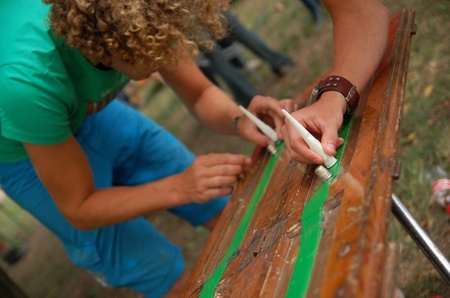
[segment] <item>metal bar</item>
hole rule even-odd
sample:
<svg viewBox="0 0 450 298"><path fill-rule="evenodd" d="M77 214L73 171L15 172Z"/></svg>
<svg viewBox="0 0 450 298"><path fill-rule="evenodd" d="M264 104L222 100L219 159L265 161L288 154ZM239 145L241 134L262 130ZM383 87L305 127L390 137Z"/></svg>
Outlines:
<svg viewBox="0 0 450 298"><path fill-rule="evenodd" d="M443 254L407 209L396 195L392 193L392 210L393 214L426 256L437 270L443 277L450 284L450 264Z"/></svg>

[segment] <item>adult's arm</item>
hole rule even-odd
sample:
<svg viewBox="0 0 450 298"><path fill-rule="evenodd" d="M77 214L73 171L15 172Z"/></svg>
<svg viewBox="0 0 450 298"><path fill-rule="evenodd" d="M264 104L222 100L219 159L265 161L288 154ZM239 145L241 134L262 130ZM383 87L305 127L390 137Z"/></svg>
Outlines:
<svg viewBox="0 0 450 298"><path fill-rule="evenodd" d="M72 225L80 229L93 229L145 215L152 211L178 206L193 202L199 203L206 202L216 197L231 194L233 185L250 161L247 156L235 154L211 154L200 156L183 172L160 180L135 186L118 186L100 189L95 187L92 171L85 154L75 138L71 136L67 141L53 145L40 145L24 143L25 148L38 175L61 212ZM208 81L193 63L182 63L168 72L161 71L166 81L181 95L189 109L208 127L224 133L233 133L233 118L241 114L240 109L227 95ZM263 97L260 106L267 107L273 106L276 111L281 109L277 100ZM260 143L267 144L267 138L254 128L255 132L250 139L256 140L258 134ZM280 116L279 127L282 120Z"/></svg>
<svg viewBox="0 0 450 298"><path fill-rule="evenodd" d="M333 21L334 43L334 58L332 67L330 73L342 76L348 79L356 86L358 90L362 90L369 81L378 66L386 47L388 34L389 20L389 11L379 0L326 0L322 1L329 11Z"/></svg>
<svg viewBox="0 0 450 298"><path fill-rule="evenodd" d="M378 65L386 48L389 22L389 11L379 0L323 0L323 3L329 11L333 22L334 54L332 67L326 75L338 75L346 78L356 86L357 90L361 91L368 84ZM330 91L322 94L321 98L314 104L294 112L293 116L303 124L309 131L321 136L321 143L327 153L336 155L336 148L342 145L343 140L338 138L338 131L342 124L346 106L344 98L339 92ZM313 163L320 164L324 161L307 146L290 124L286 122L286 126L282 130L291 158L302 163Z"/></svg>
<svg viewBox="0 0 450 298"><path fill-rule="evenodd" d="M237 134L250 141L262 146L266 146L270 141L268 137L262 134L252 122L245 117L241 117L236 128L235 118L242 115L242 111L238 107L238 106L227 94L208 80L196 65L190 58L186 57L174 67L159 70L165 82L171 86L171 87L183 101L190 112L206 127L217 132L225 134ZM281 128L284 124L283 115L280 109L284 108L289 111L294 110L294 101L290 100L277 100L273 98L265 96L256 96L251 102L248 108L251 112L262 118L269 118L273 123L281 139Z"/></svg>
<svg viewBox="0 0 450 298"><path fill-rule="evenodd" d="M39 177L60 211L73 226L80 229L92 229L120 222L148 214L149 212L181 205L193 202L202 203L218 197L230 194L232 190L231 186L244 170L245 164L249 163L249 158L242 155L220 154L212 154L199 157L183 172L157 181L135 186L119 186L100 189L95 187L93 176L89 163L82 149L76 139L72 135L67 141L54 145L47 145L23 144Z"/></svg>

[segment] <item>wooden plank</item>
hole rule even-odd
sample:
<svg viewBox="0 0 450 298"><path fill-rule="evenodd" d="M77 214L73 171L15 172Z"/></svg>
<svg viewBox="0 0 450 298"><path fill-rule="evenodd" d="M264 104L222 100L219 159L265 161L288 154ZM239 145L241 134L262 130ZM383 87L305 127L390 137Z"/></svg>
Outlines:
<svg viewBox="0 0 450 298"><path fill-rule="evenodd" d="M410 37L414 14L412 11L404 11L391 18L391 31L388 50L385 56L389 58L384 60L380 66L377 78L374 82L362 113L357 118L359 129L355 146L355 150L349 163L348 172L342 171L341 175L346 177L347 185L342 186L345 190L339 218L330 255L335 256L346 246L350 249L349 253L344 257L330 257L321 289L323 298L339 293L345 296L358 297L364 293L364 297L378 297L379 293L385 256L388 218L390 214L391 190L392 183L391 172L397 157L401 111L403 104L406 76L407 59L409 52ZM360 188L360 193L346 193L350 186ZM342 272L342 268L346 268L346 274L338 275L334 272ZM383 66L387 61L391 61L389 65ZM350 217L344 215L354 213Z"/></svg>
<svg viewBox="0 0 450 298"><path fill-rule="evenodd" d="M236 189L196 266L185 289L183 297L295 297L303 296L322 297L342 296L347 297L377 297L381 295L381 285L386 283L381 277L390 269L385 266L388 251L386 239L388 218L390 214L391 172L396 160L399 136L399 127L403 102L411 31L413 27L414 11L403 10L391 19L389 45L371 86L362 91L360 105L354 119L339 132L347 141L338 151L339 166L331 168L337 178L331 183L321 183L313 174L314 167L291 162L283 144L279 144L277 156L272 156L262 148L255 149L252 164L246 177L238 182Z"/></svg>
<svg viewBox="0 0 450 298"><path fill-rule="evenodd" d="M396 260L399 253L399 249L397 244L393 243L388 243L387 252L385 262L385 268L383 272L382 280L381 292L380 297L385 298L390 298L394 297L395 289L397 280L395 275L398 271L396 264Z"/></svg>

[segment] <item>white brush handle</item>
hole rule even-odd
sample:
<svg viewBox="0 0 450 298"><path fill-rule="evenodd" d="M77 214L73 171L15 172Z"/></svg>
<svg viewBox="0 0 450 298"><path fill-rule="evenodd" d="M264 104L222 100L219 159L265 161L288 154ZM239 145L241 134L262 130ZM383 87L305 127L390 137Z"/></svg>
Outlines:
<svg viewBox="0 0 450 298"><path fill-rule="evenodd" d="M243 112L259 129L274 142L278 141L277 135L275 130L274 130L268 125L262 121L242 106L240 105L239 107Z"/></svg>

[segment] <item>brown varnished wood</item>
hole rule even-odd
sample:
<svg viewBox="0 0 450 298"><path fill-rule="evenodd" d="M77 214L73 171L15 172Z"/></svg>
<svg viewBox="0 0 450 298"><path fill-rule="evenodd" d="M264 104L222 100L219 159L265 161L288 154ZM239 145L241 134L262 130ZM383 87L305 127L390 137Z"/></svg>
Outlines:
<svg viewBox="0 0 450 298"><path fill-rule="evenodd" d="M392 172L397 162L400 136L400 126L405 95L407 69L411 44L410 40L414 25L414 12L405 12L402 17L395 21L399 23L397 42L394 48L391 72L385 71L378 78L376 88L371 93L375 100L382 100L388 103L383 113L387 122L383 131L380 130L381 137L380 139L378 172L373 182L372 208L369 215L370 219L367 231L367 241L371 244L366 246L360 274L363 278L359 289L368 289L379 297L381 288L379 286L382 280L382 275L378 272L382 272L387 249L386 244L388 225L388 219L391 212ZM389 86L387 90L385 86Z"/></svg>
<svg viewBox="0 0 450 298"><path fill-rule="evenodd" d="M264 153L262 148L257 147L253 153L251 165L247 171L244 179L239 180L236 186L234 193L226 207L207 243L187 284L186 288L185 295L194 297L198 295L202 288L204 282L218 265L224 256L226 251L244 212L249 202L248 198L250 198L258 182L263 169L267 161L267 153Z"/></svg>
<svg viewBox="0 0 450 298"><path fill-rule="evenodd" d="M344 193L335 235L331 247L323 281L320 287L322 297L330 297L338 294L347 297L379 297L381 280L385 262L387 231L387 225L390 212L390 199L392 182L391 171L397 156L401 110L403 105L406 77L407 57L409 57L410 31L413 25L414 12L404 11L391 19L391 33L389 37L389 45L385 57L390 57L391 62L388 66L382 65L388 62L384 60L380 66L377 78L373 82L361 118L361 122L357 136L350 135L350 139L357 138L354 153L349 163L348 173L342 171L341 175L348 177L348 183L344 188ZM361 193L347 191L351 185L361 189ZM343 248L350 249L344 257L342 252ZM333 187L340 188L337 182Z"/></svg>
<svg viewBox="0 0 450 298"><path fill-rule="evenodd" d="M390 215L390 199L392 184L391 172L397 157L401 115L403 103L410 43L410 33L413 27L414 11L403 10L391 18L388 46L371 85L361 92L361 101L348 137L337 179L330 187L322 212L322 233L307 292L307 297L384 297L392 292L393 282L382 278L391 274L394 267L387 240L388 219ZM314 166L301 165L290 161L286 150L282 150L265 190L255 208L239 246L227 263L220 282L215 288L215 297L283 297L286 293L301 243L302 224L300 220L305 205L311 198L320 183L313 173ZM198 297L204 284L223 259L264 169L269 156L265 149L257 147L253 155L253 162L245 178L239 181L234 192L200 258L185 289L183 297ZM302 101L309 96L311 85L297 97Z"/></svg>
<svg viewBox="0 0 450 298"><path fill-rule="evenodd" d="M294 164L289 165L289 159L285 151L284 151L278 161L269 184L271 187L267 189L262 196L254 214L260 214L256 217L253 216L249 224L242 243L239 248L240 254L229 264L223 275L223 280L225 280L231 285L224 293L224 297L251 297L255 292L266 291L270 291L274 288L270 283L270 274L274 264L274 260L277 250L289 250L294 241L285 241L284 231L289 218L291 214L291 209L293 198L290 194L298 190L305 176L298 175L300 165ZM239 275L234 273L239 271Z"/></svg>

